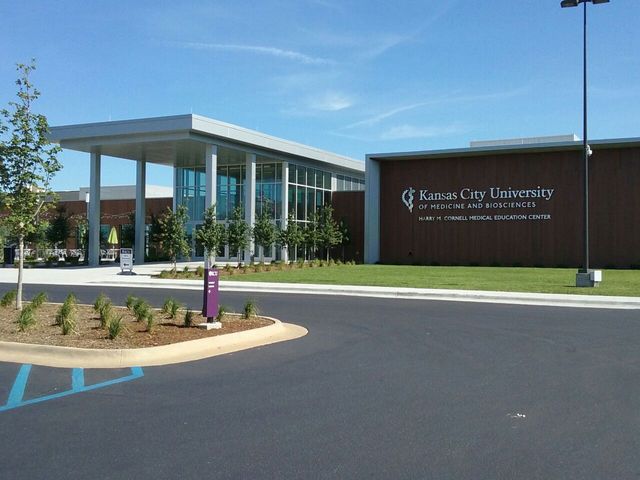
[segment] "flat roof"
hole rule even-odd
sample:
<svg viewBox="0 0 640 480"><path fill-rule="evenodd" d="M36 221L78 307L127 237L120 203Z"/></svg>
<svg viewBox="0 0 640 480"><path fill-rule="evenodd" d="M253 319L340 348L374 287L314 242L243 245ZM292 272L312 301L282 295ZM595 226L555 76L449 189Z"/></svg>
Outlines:
<svg viewBox="0 0 640 480"><path fill-rule="evenodd" d="M58 126L50 127L50 140L67 149L88 152L98 152L104 155L172 166L190 165L203 160L206 144L214 144L230 148L239 148L258 155L273 156L286 160L295 159L310 160L357 172L364 172L364 162L234 125L194 114Z"/></svg>
<svg viewBox="0 0 640 480"><path fill-rule="evenodd" d="M583 146L583 141L572 141L568 142L532 143L531 144L471 147L455 149L450 149L383 153L367 154L367 159L377 160L381 161L388 160L405 160L431 158L477 156L491 154L528 153L554 151L559 151L582 150ZM632 138L610 139L600 140L591 140L587 142L593 150L612 148L623 148L640 147L640 137Z"/></svg>

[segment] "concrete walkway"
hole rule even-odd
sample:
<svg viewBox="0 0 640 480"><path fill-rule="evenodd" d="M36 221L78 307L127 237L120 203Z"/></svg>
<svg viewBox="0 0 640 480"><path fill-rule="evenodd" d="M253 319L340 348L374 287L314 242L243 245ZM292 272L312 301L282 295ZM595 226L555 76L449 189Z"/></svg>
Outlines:
<svg viewBox="0 0 640 480"><path fill-rule="evenodd" d="M356 296L467 302L472 302L590 308L640 309L640 297L620 297L589 295L572 295L460 290L411 288L298 284L232 281L224 280L220 282L220 290L225 291ZM51 268L33 268L24 270L24 280L26 284L47 284L97 286L137 287L173 289L202 290L204 283L200 280L178 280L150 278L154 274L172 267L167 263L155 263L134 267L135 275L121 274L118 266ZM17 269L6 268L0 270L0 283L10 283L17 282ZM202 262L180 262L177 269L187 266L194 270Z"/></svg>

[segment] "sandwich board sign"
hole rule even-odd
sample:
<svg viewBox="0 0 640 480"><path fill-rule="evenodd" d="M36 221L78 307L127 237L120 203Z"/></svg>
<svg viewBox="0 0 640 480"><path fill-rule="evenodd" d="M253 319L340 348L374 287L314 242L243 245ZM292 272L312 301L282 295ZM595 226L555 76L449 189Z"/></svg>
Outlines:
<svg viewBox="0 0 640 480"><path fill-rule="evenodd" d="M121 272L128 271L130 274L133 270L133 248L120 248L120 262Z"/></svg>

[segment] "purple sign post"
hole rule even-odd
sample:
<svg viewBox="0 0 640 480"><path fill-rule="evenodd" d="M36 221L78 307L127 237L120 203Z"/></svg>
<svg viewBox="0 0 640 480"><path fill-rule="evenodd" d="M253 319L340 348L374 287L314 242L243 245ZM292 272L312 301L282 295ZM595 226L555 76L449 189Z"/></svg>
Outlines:
<svg viewBox="0 0 640 480"><path fill-rule="evenodd" d="M207 318L207 323L212 323L214 317L216 317L218 313L219 291L219 273L217 269L213 268L214 269L205 269L204 278L204 294L202 315Z"/></svg>

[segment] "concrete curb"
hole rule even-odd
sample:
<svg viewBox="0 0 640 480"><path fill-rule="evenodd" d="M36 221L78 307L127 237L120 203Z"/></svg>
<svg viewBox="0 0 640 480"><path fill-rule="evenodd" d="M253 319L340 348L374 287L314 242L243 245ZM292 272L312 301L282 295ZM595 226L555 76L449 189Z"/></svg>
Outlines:
<svg viewBox="0 0 640 480"><path fill-rule="evenodd" d="M202 359L303 337L308 333L307 329L297 325L285 323L269 317L264 317L275 322L271 325L245 331L161 346L133 349L90 349L5 342L0 342L0 361L67 368L120 368L142 366L155 366L179 363Z"/></svg>

